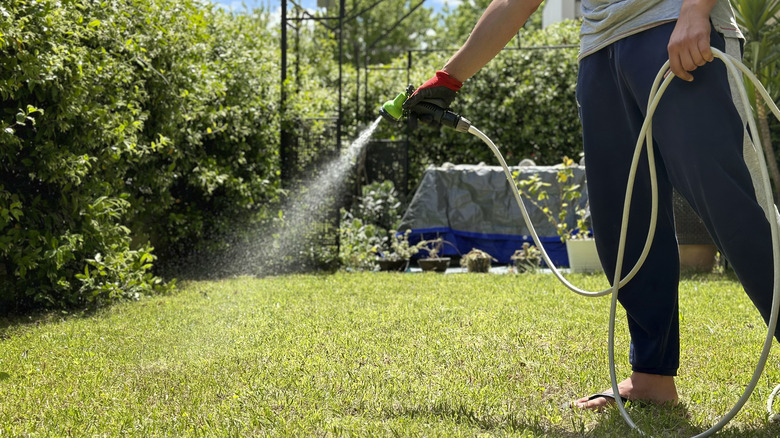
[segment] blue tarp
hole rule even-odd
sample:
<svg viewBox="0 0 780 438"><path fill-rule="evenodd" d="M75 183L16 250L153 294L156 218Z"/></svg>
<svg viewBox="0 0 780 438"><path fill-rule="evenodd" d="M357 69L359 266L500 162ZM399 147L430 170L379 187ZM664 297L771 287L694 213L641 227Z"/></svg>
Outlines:
<svg viewBox="0 0 780 438"><path fill-rule="evenodd" d="M409 242L414 245L422 240L431 240L440 237L451 244L445 244L439 256L451 257L463 255L475 248L486 252L495 258L499 263L506 264L511 263L511 257L517 249L522 248L524 241L534 245L533 239L529 236L521 236L473 233L441 228L439 229L413 229L409 237ZM566 248L558 236L552 237L540 237L543 245L551 259L556 266L569 266ZM417 257L426 257L425 251L421 251Z"/></svg>
<svg viewBox="0 0 780 438"><path fill-rule="evenodd" d="M489 253L500 263L511 263L510 257L526 242L533 242L501 167L478 165L446 165L427 168L421 182L402 220L399 231L411 229L410 243L442 237L447 243L442 250L442 255L449 256L463 255L475 248ZM554 226L538 208L527 202L526 207L545 248L555 265L569 266L565 246L561 241ZM557 179L558 166L534 166L530 167L515 167L510 170L520 172L519 180L535 174L551 185L546 189L552 200L547 205L557 216L559 202L555 201L560 194ZM584 167L574 167L574 183L583 186L583 195L578 202L578 208L587 205L587 194L584 188ZM567 222L572 230L576 225L575 208L569 208ZM425 256L424 250L420 255Z"/></svg>

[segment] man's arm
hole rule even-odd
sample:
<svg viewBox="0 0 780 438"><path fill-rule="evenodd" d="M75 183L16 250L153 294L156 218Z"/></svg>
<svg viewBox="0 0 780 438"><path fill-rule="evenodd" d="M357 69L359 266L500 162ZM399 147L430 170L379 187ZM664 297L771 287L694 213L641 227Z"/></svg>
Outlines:
<svg viewBox="0 0 780 438"><path fill-rule="evenodd" d="M671 70L677 76L686 81L692 81L693 77L690 72L714 59L710 46L710 34L711 30L710 13L717 0L684 0L682 5L677 23L670 38L668 49Z"/></svg>
<svg viewBox="0 0 780 438"><path fill-rule="evenodd" d="M515 35L541 3L541 0L493 0L478 21L466 42L444 66L443 71L462 82L470 78L502 50L511 39Z"/></svg>

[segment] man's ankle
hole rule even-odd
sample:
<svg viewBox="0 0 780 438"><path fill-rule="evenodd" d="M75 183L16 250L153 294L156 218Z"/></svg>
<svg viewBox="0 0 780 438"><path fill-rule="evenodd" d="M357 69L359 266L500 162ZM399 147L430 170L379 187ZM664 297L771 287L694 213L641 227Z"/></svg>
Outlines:
<svg viewBox="0 0 780 438"><path fill-rule="evenodd" d="M633 372L630 378L630 387L631 398L645 400L662 402L671 401L676 402L678 399L674 376L662 375L637 372Z"/></svg>

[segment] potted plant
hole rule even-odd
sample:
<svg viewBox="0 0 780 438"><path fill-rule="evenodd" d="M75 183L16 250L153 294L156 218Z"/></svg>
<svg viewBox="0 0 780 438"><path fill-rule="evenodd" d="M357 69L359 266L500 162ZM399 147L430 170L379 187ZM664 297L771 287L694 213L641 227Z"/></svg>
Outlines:
<svg viewBox="0 0 780 438"><path fill-rule="evenodd" d="M451 259L450 257L440 257L439 254L443 247L444 243L449 243L439 237L435 239L422 241L419 245L428 253L428 257L418 259L418 264L423 271L444 272L449 267Z"/></svg>
<svg viewBox="0 0 780 438"><path fill-rule="evenodd" d="M571 229L567 221L570 207L582 196L579 184L572 183L574 161L565 156L562 161L563 166L558 170L556 180L560 189L560 195L557 200L558 213L554 214L550 206L551 199L546 190L551 184L542 181L538 174L517 182L518 189L528 201L539 209L554 226L561 240L566 246L570 270L574 272L591 272L603 270L596 250L595 241L591 235L587 222L588 210L587 206L576 210L576 229Z"/></svg>
<svg viewBox="0 0 780 438"><path fill-rule="evenodd" d="M588 212L587 208L578 209L576 213L577 215L577 229L575 233L570 233L565 241L569 263L569 267L572 272L598 272L603 270L598 254L595 242L587 225L587 216Z"/></svg>
<svg viewBox="0 0 780 438"><path fill-rule="evenodd" d="M512 260L514 268L517 273L534 272L538 269L541 263L541 251L536 246L524 241L521 249L516 250L514 254L509 258Z"/></svg>
<svg viewBox="0 0 780 438"><path fill-rule="evenodd" d="M480 273L485 273L489 272L492 262L497 260L487 253L481 250L475 248L461 258L460 263L461 266L466 268L467 272Z"/></svg>
<svg viewBox="0 0 780 438"><path fill-rule="evenodd" d="M407 239L412 230L408 229L403 233L398 233L394 230L391 230L390 245L390 251L381 253L377 261L381 271L406 271L411 257L419 252L421 244L411 245Z"/></svg>

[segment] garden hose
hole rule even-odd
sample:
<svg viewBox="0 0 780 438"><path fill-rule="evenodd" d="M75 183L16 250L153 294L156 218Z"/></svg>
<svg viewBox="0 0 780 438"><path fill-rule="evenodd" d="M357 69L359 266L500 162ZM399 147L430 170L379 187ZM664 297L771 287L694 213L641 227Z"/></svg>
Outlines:
<svg viewBox="0 0 780 438"><path fill-rule="evenodd" d="M613 394L620 394L615 369L614 338L618 290L636 274L646 258L651 246L657 221L658 204L657 181L652 141L652 117L664 92L675 75L670 72L667 76L668 60L659 71L652 86L645 120L638 138L627 183L627 189L624 201L621 230L613 286L601 291L586 291L578 288L565 279L551 261L534 228L506 162L495 144L483 133L473 126L469 126L467 131L479 138L490 147L503 169L530 233L544 260L558 279L571 290L584 296L597 297L612 293L609 328L609 367ZM647 237L643 251L633 268L624 278L620 278L622 268L633 187L643 144L646 144L651 184L651 218ZM771 349L780 306L780 233L775 208L769 207L768 217L773 241L774 276L771 314L762 351L752 378L734 407L709 429L693 438L709 437L726 425L742 408L754 390L763 371ZM756 77L738 60L712 47L713 55L724 62L730 75L741 85L737 87L744 108L751 108L739 70L751 80L776 117L780 120L780 111ZM769 195L772 191L759 136L753 136L759 162L762 188ZM627 413L621 397L614 397L623 419L634 429L643 434ZM780 420L780 414L772 414L773 399L780 393L780 384L772 392L767 402L767 410L771 420ZM752 117L748 117L750 132L759 132Z"/></svg>

